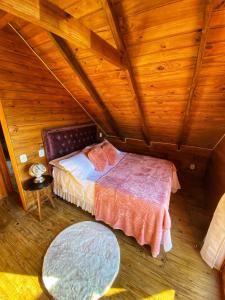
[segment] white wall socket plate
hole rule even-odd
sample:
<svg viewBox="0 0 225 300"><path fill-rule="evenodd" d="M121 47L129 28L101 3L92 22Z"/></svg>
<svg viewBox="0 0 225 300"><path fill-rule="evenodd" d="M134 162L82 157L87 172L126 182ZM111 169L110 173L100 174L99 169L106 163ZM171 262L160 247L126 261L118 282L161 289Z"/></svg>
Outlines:
<svg viewBox="0 0 225 300"><path fill-rule="evenodd" d="M39 157L44 157L45 156L45 152L43 148L39 150Z"/></svg>
<svg viewBox="0 0 225 300"><path fill-rule="evenodd" d="M20 162L23 163L27 162L28 159L26 154L22 154L21 156L20 154Z"/></svg>

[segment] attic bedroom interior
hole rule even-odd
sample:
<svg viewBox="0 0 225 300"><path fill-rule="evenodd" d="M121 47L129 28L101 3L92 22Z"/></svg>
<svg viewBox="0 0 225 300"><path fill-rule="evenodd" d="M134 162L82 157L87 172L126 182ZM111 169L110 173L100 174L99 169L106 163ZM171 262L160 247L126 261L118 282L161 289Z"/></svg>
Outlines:
<svg viewBox="0 0 225 300"><path fill-rule="evenodd" d="M151 300L216 300L225 299L225 0L28 0L0 0L0 296L1 300L33 299L84 300L106 299Z"/></svg>

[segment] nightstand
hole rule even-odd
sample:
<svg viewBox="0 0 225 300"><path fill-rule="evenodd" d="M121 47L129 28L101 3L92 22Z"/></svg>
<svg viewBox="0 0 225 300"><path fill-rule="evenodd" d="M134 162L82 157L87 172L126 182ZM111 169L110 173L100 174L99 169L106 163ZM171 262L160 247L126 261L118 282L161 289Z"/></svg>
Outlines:
<svg viewBox="0 0 225 300"><path fill-rule="evenodd" d="M47 191L47 186L48 188L51 184L53 180L53 177L49 175L43 175L43 176L45 179L45 181L41 183L36 183L34 182L34 178L31 178L24 182L23 185L24 190L34 192L36 193L36 199L38 208L39 218L40 222L41 220L41 201L40 194L41 190L46 189ZM55 207L51 192L48 191L47 196L53 207Z"/></svg>

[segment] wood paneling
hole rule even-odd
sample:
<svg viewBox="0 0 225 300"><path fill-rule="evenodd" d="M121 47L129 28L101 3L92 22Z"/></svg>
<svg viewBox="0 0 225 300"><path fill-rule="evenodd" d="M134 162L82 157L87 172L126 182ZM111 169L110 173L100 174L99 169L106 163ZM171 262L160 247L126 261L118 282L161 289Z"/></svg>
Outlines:
<svg viewBox="0 0 225 300"><path fill-rule="evenodd" d="M1 142L0 143L0 168L1 184L0 191L1 195L0 197L1 199L3 193L5 196L12 192L13 192L13 188L11 180L9 171L6 160L5 156Z"/></svg>
<svg viewBox="0 0 225 300"><path fill-rule="evenodd" d="M122 142L115 138L109 138L110 141L119 149L123 151L141 154L145 155L149 155L172 161L175 165L178 171L178 174L184 173L191 176L192 179L196 177L201 178L204 176L210 156L212 152L210 149L204 149L188 146L183 145L179 151L176 144L156 142L152 142L151 146L147 146L143 141L139 140L126 139L126 142ZM195 164L195 170L190 170L190 164Z"/></svg>
<svg viewBox="0 0 225 300"><path fill-rule="evenodd" d="M8 195L4 180L3 174L0 169L0 200L4 199Z"/></svg>
<svg viewBox="0 0 225 300"><path fill-rule="evenodd" d="M214 146L225 132L225 109L224 102L225 96L224 91L225 61L224 59L225 55L225 49L222 44L225 40L225 26L224 22L225 14L225 9L220 7L219 13L215 9L212 13L207 36L205 50L203 57L202 64L199 76L199 79L193 99L188 129L188 134L186 144L199 145L201 142L201 146L210 148ZM209 102L210 99L211 105Z"/></svg>
<svg viewBox="0 0 225 300"><path fill-rule="evenodd" d="M47 0L36 3L24 0L23 2L19 2L10 0L2 0L0 3L0 8L6 11L24 19L35 24L39 25L47 30L56 34L60 36L65 39L72 41L75 45L82 48L86 48L98 55L105 58L108 61L122 68L125 68L122 58L118 51L109 44L94 32L81 23L81 22Z"/></svg>
<svg viewBox="0 0 225 300"><path fill-rule="evenodd" d="M89 93L92 98L101 109L102 109L104 114L114 131L115 135L121 138L122 140L123 136L121 132L119 128L116 123L111 114L107 108L90 80L84 71L77 59L75 55L72 51L68 45L68 43L60 37L52 33L49 33L53 41L65 59L71 67L74 72L78 77Z"/></svg>
<svg viewBox="0 0 225 300"><path fill-rule="evenodd" d="M207 204L211 212L212 213L213 213L220 199L225 192L225 136L216 147L213 152L210 159L206 175L206 194Z"/></svg>
<svg viewBox="0 0 225 300"><path fill-rule="evenodd" d="M10 177L9 177L8 176L8 171L6 163L5 157L2 146L1 141L0 143L0 200L8 196L7 183L5 179L7 178L7 179L9 178L9 183L11 184Z"/></svg>
<svg viewBox="0 0 225 300"><path fill-rule="evenodd" d="M2 41L0 49L0 54L1 60L5 63L0 65L0 94L3 111L6 120L6 124L12 148L14 154L20 182L28 178L28 169L31 164L35 162L45 163L45 158L39 158L38 151L42 146L41 132L43 128L63 126L75 124L81 124L91 121L66 91L47 70L19 37L14 32L9 26L0 32L0 40ZM33 198L31 193L25 192L24 207L27 208L32 204ZM28 163L20 163L19 156L25 152L28 157ZM8 49L7 44L11 41L12 48Z"/></svg>
<svg viewBox="0 0 225 300"><path fill-rule="evenodd" d="M191 105L188 109L188 121L185 144L211 150L225 132L224 80L225 70L225 8L222 1L212 0L213 9L208 27L204 20L205 8L208 1L202 0L162 0L146 1L112 0L113 9L116 13L120 35L126 46L133 72L133 76L145 119L146 127L153 142L178 144L187 105L191 96ZM140 123L140 116L134 104L134 98L126 72L121 68L110 63L104 59L104 55L97 56L91 51L73 43L72 38L69 45L74 54L121 131L126 138L134 138L143 140L142 127ZM11 23L63 84L66 88L96 120L108 135L114 135L113 129L104 114L104 110L98 107L55 45L49 38L48 33L42 28L16 17ZM120 45L114 40L115 34L102 6L102 1L86 0L67 0L63 1L51 0L50 2L60 9L61 13L70 15L97 34L115 48ZM3 79L2 84L11 89L13 85L10 80L6 83ZM18 82L18 91L22 92L24 86L22 82ZM7 67L2 55L0 60L5 71ZM12 56L17 54L18 60L22 61L20 55L10 50ZM32 71L38 76L38 68L36 64ZM33 87L31 82L27 87L27 91L32 91ZM42 94L49 88L43 84ZM205 34L206 26L208 29L207 38ZM197 73L198 81L194 80ZM10 46L8 39L5 43ZM33 63L27 66L28 70ZM38 80L43 81L40 75ZM15 67L10 63L10 68ZM26 69L21 63L21 68ZM201 57L201 65L198 58Z"/></svg>
<svg viewBox="0 0 225 300"><path fill-rule="evenodd" d="M14 172L17 185L21 201L24 209L26 210L27 208L27 201L25 193L23 189L19 171L17 162L11 138L5 114L3 108L2 100L1 98L0 105L0 119L2 128L8 151L12 165L13 171Z"/></svg>
<svg viewBox="0 0 225 300"><path fill-rule="evenodd" d="M186 139L187 131L189 120L189 116L191 111L191 107L194 96L195 91L197 86L199 82L199 76L205 51L206 44L208 31L209 31L209 24L211 20L213 9L213 7L211 3L207 0L206 5L204 17L204 22L201 37L196 64L190 88L189 96L188 97L186 107L185 106L184 118L178 143L178 147L182 146L181 145L186 143Z"/></svg>
<svg viewBox="0 0 225 300"><path fill-rule="evenodd" d="M143 109L140 95L132 66L128 51L125 43L123 37L120 27L119 21L112 4L111 0L102 0L102 4L103 8L108 20L109 25L115 41L117 47L121 53L122 53L127 65L127 68L126 73L133 97L139 117L142 129L142 134L144 139L147 144L149 144L151 139L148 126L147 126Z"/></svg>
<svg viewBox="0 0 225 300"><path fill-rule="evenodd" d="M48 33L44 31L40 28L28 23L23 23L23 27L20 29L21 24L21 20L16 20L16 23L13 23L14 27L21 33L26 40L28 44L32 47L36 54L45 62L48 67L54 74L64 85L78 102L86 109L97 122L103 129L106 132L113 135L113 130L110 123L107 120L102 109L97 105L88 92L82 84L79 79L74 73L67 61L64 58L57 47L53 42L50 37ZM37 37L41 36L40 35L45 37L47 43L39 44L40 40ZM89 61L88 67L92 68ZM27 25L30 28L27 31ZM51 51L48 50L50 46ZM115 68L114 66L111 67Z"/></svg>
<svg viewBox="0 0 225 300"><path fill-rule="evenodd" d="M0 10L0 29L3 29L9 22L13 20L14 16L10 14Z"/></svg>
<svg viewBox="0 0 225 300"><path fill-rule="evenodd" d="M113 5L119 20L119 24L131 61L138 93L140 97L140 104L143 108L143 112L152 141L177 143L181 129L185 108L192 82L199 46L205 6L205 1L201 0L169 1L124 1L113 1ZM85 49L76 48L71 44L73 50L80 63L115 120L126 137L142 139L139 116L133 104L133 95L124 71L98 58ZM76 95L89 112L96 112L95 117L106 129L107 134L112 134L101 110L97 109L88 97L87 93L72 72L57 50L47 38L45 33L32 24L24 23L17 19L13 24L52 70L72 93ZM55 0L50 1L75 17L85 25L91 28L114 46L113 35L102 7L99 3L91 0L80 3L80 1L66 1L62 3ZM204 141L209 138L208 128L203 132L201 124L197 125L194 119L195 126L192 139L188 136L188 144L208 148L212 147L218 139L217 133L214 140L207 143ZM173 99L173 107L169 102L167 107L164 99L164 106L159 106L156 102L161 102L163 97ZM195 93L203 93L200 85ZM222 52L222 45L218 51ZM218 118L218 122L223 121Z"/></svg>

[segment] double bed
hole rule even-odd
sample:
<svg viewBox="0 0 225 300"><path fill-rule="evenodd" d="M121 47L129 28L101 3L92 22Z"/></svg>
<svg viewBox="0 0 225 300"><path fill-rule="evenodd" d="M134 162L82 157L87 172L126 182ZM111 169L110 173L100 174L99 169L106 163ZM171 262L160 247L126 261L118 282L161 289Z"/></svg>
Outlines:
<svg viewBox="0 0 225 300"><path fill-rule="evenodd" d="M78 181L76 177L70 172L60 167L60 162L68 160L71 157L76 155L91 145L99 143L96 126L93 124L88 124L81 126L73 126L61 128L47 129L43 130L43 137L47 161L49 162L49 167L54 179L54 193L65 200L75 204L95 216L96 220L102 221L109 225L115 229L121 229L126 235L135 237L138 243L141 245L147 244L151 246L151 251L154 258L159 255L161 243L165 251L169 251L172 247L171 236L170 232L171 226L171 221L169 213L169 205L171 192L176 192L180 187L176 172L176 169L170 161L151 157L118 151L116 162L112 165L107 165L105 169L101 171L94 170L82 181Z"/></svg>

